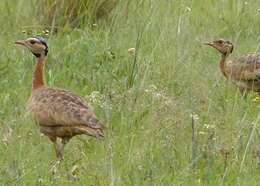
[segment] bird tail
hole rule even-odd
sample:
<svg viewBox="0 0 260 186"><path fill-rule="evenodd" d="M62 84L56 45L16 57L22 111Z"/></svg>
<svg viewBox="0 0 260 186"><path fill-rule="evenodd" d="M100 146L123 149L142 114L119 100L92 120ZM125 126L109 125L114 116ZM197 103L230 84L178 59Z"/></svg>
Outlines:
<svg viewBox="0 0 260 186"><path fill-rule="evenodd" d="M99 139L103 139L105 136L103 129L104 128L94 128L83 126L78 126L78 130L82 131L82 133L96 138Z"/></svg>
<svg viewBox="0 0 260 186"><path fill-rule="evenodd" d="M96 128L92 128L93 131L94 129L94 135L93 136L99 139L103 139L105 136L104 131L105 127L102 122L98 121L98 126L100 127Z"/></svg>
<svg viewBox="0 0 260 186"><path fill-rule="evenodd" d="M94 132L92 136L97 138L98 139L103 139L105 136L104 132L102 128L97 128L99 129L95 129L93 130Z"/></svg>

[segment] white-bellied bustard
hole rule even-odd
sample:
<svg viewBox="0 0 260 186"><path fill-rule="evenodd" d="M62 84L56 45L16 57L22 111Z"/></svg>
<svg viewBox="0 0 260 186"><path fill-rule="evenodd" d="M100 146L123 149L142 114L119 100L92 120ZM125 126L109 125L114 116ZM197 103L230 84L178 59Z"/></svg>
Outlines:
<svg viewBox="0 0 260 186"><path fill-rule="evenodd" d="M208 45L218 50L221 54L221 59L219 63L221 71L222 71L223 75L237 85L242 92L247 91L254 91L259 93L260 91L260 54L254 53L250 53L234 59L232 60L227 60L228 56L233 52L233 45L230 41L222 40L224 39L220 39L212 42L203 43L207 45Z"/></svg>
<svg viewBox="0 0 260 186"><path fill-rule="evenodd" d="M104 136L102 123L97 118L94 112L89 107L85 101L80 97L69 91L57 88L52 88L47 86L44 80L44 72L45 58L48 52L48 46L44 39L39 37L16 41L15 43L26 47L33 53L36 58L36 65L32 82L32 92L28 104L28 109L39 125L41 132L49 137L49 138L54 144L56 155L58 159L62 159L64 146L73 136L77 135L84 134L98 138L103 138ZM60 138L61 143L56 139Z"/></svg>

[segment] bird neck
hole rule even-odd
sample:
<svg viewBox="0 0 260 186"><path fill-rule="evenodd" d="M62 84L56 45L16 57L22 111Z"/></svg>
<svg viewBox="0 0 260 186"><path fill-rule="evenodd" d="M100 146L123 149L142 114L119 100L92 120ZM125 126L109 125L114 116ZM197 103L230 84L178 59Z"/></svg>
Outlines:
<svg viewBox="0 0 260 186"><path fill-rule="evenodd" d="M41 56L36 58L36 65L35 70L33 76L32 89L34 90L39 88L45 85L44 76L44 68L45 62L44 57Z"/></svg>
<svg viewBox="0 0 260 186"><path fill-rule="evenodd" d="M227 56L228 55L222 54L221 59L219 65L221 70L225 77L227 77L226 71L226 67L225 69L226 65L225 64Z"/></svg>

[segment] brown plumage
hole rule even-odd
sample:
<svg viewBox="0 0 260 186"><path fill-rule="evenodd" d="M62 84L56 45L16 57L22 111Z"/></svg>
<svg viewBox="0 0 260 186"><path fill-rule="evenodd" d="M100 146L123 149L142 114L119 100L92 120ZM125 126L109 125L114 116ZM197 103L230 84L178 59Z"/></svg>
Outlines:
<svg viewBox="0 0 260 186"><path fill-rule="evenodd" d="M102 124L91 110L85 101L80 97L69 91L56 88L51 88L46 85L44 79L44 70L45 58L48 52L48 47L45 41L41 38L30 38L20 41L15 42L28 48L36 57L36 65L33 77L32 88L32 93L28 103L28 108L32 115L40 126L40 130L43 134L47 135L54 144L57 158L61 160L63 153L63 149L65 145L73 136L83 134L89 135L98 138L104 137L103 128L104 128ZM58 138L62 139L60 144Z"/></svg>
<svg viewBox="0 0 260 186"><path fill-rule="evenodd" d="M232 53L233 49L233 45L230 41L222 40L224 39L220 39L212 42L207 43L203 43L210 46L211 46L216 49L221 53L220 68L224 76L229 79L237 85L242 92L251 90L256 92L260 92L260 54L255 53L251 53L247 54L235 59L231 60L227 60L228 56Z"/></svg>

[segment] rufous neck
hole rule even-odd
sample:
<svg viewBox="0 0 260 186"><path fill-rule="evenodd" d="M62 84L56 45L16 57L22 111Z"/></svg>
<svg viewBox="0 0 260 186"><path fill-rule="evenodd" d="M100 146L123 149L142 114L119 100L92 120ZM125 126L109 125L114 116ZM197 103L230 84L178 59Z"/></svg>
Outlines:
<svg viewBox="0 0 260 186"><path fill-rule="evenodd" d="M226 75L227 77L225 64L227 56L227 55L222 54L221 59L219 65L221 70L225 77Z"/></svg>
<svg viewBox="0 0 260 186"><path fill-rule="evenodd" d="M45 60L43 56L41 56L36 58L36 63L35 70L33 76L32 88L33 90L43 87L45 85L44 74L44 70Z"/></svg>

